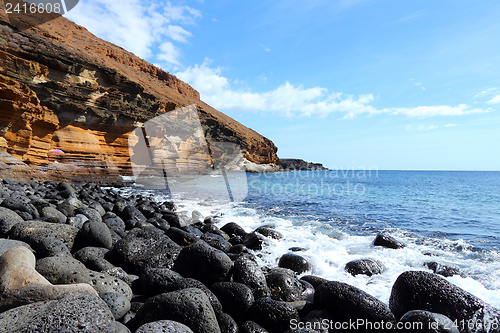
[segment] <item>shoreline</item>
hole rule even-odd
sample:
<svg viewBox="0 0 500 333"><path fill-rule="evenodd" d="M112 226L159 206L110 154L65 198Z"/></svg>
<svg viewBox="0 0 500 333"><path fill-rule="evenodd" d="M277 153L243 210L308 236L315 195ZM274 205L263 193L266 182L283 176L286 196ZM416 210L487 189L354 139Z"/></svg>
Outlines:
<svg viewBox="0 0 500 333"><path fill-rule="evenodd" d="M62 303L80 293L56 294L45 292L62 284L75 283L92 284L101 297L85 295L99 304L107 315L107 325L117 331L137 331L141 325L160 320L183 321L193 332L205 332L208 326L215 332L236 332L237 327L243 332L255 332L259 326L270 332L286 332L294 322L297 329L289 332L302 332L298 328L326 319L335 324L361 319L374 324L382 321L394 323L421 321L429 313L418 313L399 321L405 313L429 303L433 310L449 316L453 320L470 321L480 308L500 319L498 311L435 274L424 272L402 273L394 285L389 305L355 287L310 275L314 264L296 248L282 251L278 267L262 267L257 264L260 251L266 251L270 243L283 241L283 234L270 227L260 226L247 233L236 223L220 225L216 217L202 216L199 212L175 213L169 203L160 204L150 198L135 194L127 198L111 190L89 183L63 183L30 181L18 183L5 179L0 186L1 207L0 218L0 236L27 243L36 253L36 268L53 286L45 285L35 300L23 294L23 288L2 293L2 305L8 300L17 306L8 312L0 313L0 327L10 322L13 313L39 301L50 303L50 299L60 299ZM205 323L203 328L181 316L189 308L167 316L152 311L154 305L165 309L180 309L175 298L181 298L185 304L197 304L205 309L204 314L192 313L197 322ZM360 274L377 274L377 270L384 271L374 260L350 263L351 271ZM440 295L450 302L445 309L428 296L429 292ZM110 284L96 284L90 274L101 276ZM412 301L407 298L409 291L424 287ZM399 247L396 240L388 238L384 246ZM26 278L28 267L16 272L20 278ZM77 278L68 279L69 269L76 273ZM442 324L444 319L433 314L433 320ZM428 280L430 286L423 286L415 281ZM465 304L463 300L471 300L476 305ZM3 260L1 269L9 266ZM466 316L456 317L461 310ZM0 244L13 243L2 239ZM409 310L402 314L399 308ZM389 251L401 251L396 247ZM169 321L168 325L178 325Z"/></svg>

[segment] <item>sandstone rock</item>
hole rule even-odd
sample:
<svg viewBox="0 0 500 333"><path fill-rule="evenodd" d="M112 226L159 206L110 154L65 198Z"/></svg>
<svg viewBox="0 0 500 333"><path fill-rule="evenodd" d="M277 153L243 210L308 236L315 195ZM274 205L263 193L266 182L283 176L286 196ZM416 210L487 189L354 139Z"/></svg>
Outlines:
<svg viewBox="0 0 500 333"><path fill-rule="evenodd" d="M398 278L393 286L390 299L390 307L396 317L400 317L412 310L423 310L431 312L443 314L453 321L462 321L470 323L471 327L477 327L475 322L479 321L483 322L496 320L500 320L500 311L476 297L451 283L437 274L419 271L403 272ZM466 332L468 328L459 328L459 332Z"/></svg>
<svg viewBox="0 0 500 333"><path fill-rule="evenodd" d="M21 246L12 248L5 253L0 258L0 311L4 311L10 308L25 304L42 301L60 299L68 295L83 292L97 295L94 289L87 284L57 285L53 285L35 270L35 257L29 249Z"/></svg>
<svg viewBox="0 0 500 333"><path fill-rule="evenodd" d="M185 325L178 322L173 321L169 320L160 320L145 324L139 327L134 333L194 333L191 329Z"/></svg>
<svg viewBox="0 0 500 333"><path fill-rule="evenodd" d="M24 221L13 226L9 233L11 238L23 241L31 245L39 244L44 238L53 238L62 241L71 251L76 236L78 232L78 229L72 226L63 224L43 222L39 221Z"/></svg>
<svg viewBox="0 0 500 333"><path fill-rule="evenodd" d="M2 313L0 313L0 332L61 332L74 333L78 332L95 333L115 333L115 323L112 315L105 302L95 295L87 293L78 294L67 296L59 300L35 303L18 307Z"/></svg>
<svg viewBox="0 0 500 333"><path fill-rule="evenodd" d="M161 294L148 299L139 310L134 320L134 326L138 327L146 323L161 320L170 320L179 322L184 324L195 332L204 333L221 333L220 329L214 312L206 295L202 290L194 288L187 289Z"/></svg>
<svg viewBox="0 0 500 333"><path fill-rule="evenodd" d="M358 259L360 260L355 260L348 262L345 266L345 270L349 273L355 276L359 274L370 276L382 273L386 268L380 261L376 260L368 259Z"/></svg>
<svg viewBox="0 0 500 333"><path fill-rule="evenodd" d="M299 274L312 270L312 265L309 260L301 256L295 254L290 253L286 254L285 254L280 258L279 263L279 267L287 268L292 270Z"/></svg>
<svg viewBox="0 0 500 333"><path fill-rule="evenodd" d="M233 264L230 258L223 252L210 246L204 242L201 241L188 246L182 249L174 264L173 269L175 271L186 277L191 277L209 285L216 282L224 281L228 274Z"/></svg>

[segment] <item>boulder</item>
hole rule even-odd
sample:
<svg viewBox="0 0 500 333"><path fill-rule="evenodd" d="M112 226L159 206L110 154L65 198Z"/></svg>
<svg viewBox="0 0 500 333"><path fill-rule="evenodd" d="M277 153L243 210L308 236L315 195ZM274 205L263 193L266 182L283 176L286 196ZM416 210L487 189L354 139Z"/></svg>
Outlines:
<svg viewBox="0 0 500 333"><path fill-rule="evenodd" d="M395 324L395 318L388 306L373 296L355 287L345 283L334 281L330 281L323 284L317 288L315 295L314 303L321 308L326 309L333 313L338 320L343 322L362 320L373 323L378 322L392 323Z"/></svg>
<svg viewBox="0 0 500 333"><path fill-rule="evenodd" d="M129 272L136 274L140 274L141 270L147 267L154 267L171 268L175 260L181 251L181 247L174 242L168 237L162 233L150 230L134 229L128 233L126 237L117 242L113 249L113 254L110 259L112 262L115 261L122 267Z"/></svg>
<svg viewBox="0 0 500 333"><path fill-rule="evenodd" d="M401 274L396 281L393 286L390 298L390 307L396 317L400 318L406 313L412 310L422 310L442 314L454 321L468 323L473 327L477 327L478 322L491 322L494 320L500 321L500 311L473 295L454 285L439 275L427 272L419 271L409 271ZM459 332L466 332L466 327L459 327Z"/></svg>
<svg viewBox="0 0 500 333"><path fill-rule="evenodd" d="M210 233L206 233L201 236L201 239L211 246L224 252L227 253L231 247L231 244L227 241L221 236L217 234Z"/></svg>
<svg viewBox="0 0 500 333"><path fill-rule="evenodd" d="M270 295L267 285L265 276L261 269L255 261L246 256L242 256L235 260L233 270L233 281L242 283L249 287L252 291L256 299Z"/></svg>
<svg viewBox="0 0 500 333"><path fill-rule="evenodd" d="M48 206L41 209L41 216L43 220L47 222L63 224L66 223L67 217L60 211L53 207Z"/></svg>
<svg viewBox="0 0 500 333"><path fill-rule="evenodd" d="M162 294L149 298L139 310L133 320L132 327L138 327L146 323L161 320L172 320L183 324L189 327L195 333L221 333L214 311L211 306L208 298L202 290L195 288L190 288Z"/></svg>
<svg viewBox="0 0 500 333"><path fill-rule="evenodd" d="M247 235L247 234L243 228L236 223L232 222L226 224L222 227L220 229L226 233L231 237L237 236L244 237Z"/></svg>
<svg viewBox="0 0 500 333"><path fill-rule="evenodd" d="M10 209L4 207L0 207L0 237L5 237L13 226L16 224L24 221L17 213Z"/></svg>
<svg viewBox="0 0 500 333"><path fill-rule="evenodd" d="M445 277L449 277L455 275L459 275L460 273L459 269L458 268L446 265L440 264L436 262L427 262L423 264L428 267L430 269L435 273L441 275Z"/></svg>
<svg viewBox="0 0 500 333"><path fill-rule="evenodd" d="M114 318L104 301L97 296L87 293L78 293L80 294L70 295L58 300L35 303L18 307L2 313L0 313L0 332L56 332L75 333L79 332L94 333L116 333L116 328Z"/></svg>
<svg viewBox="0 0 500 333"><path fill-rule="evenodd" d="M221 332L226 333L238 333L239 331L238 325L234 319L228 314L227 313L223 313L219 316L217 316L218 322Z"/></svg>
<svg viewBox="0 0 500 333"><path fill-rule="evenodd" d="M301 256L295 254L289 253L287 253L282 256L279 261L279 267L287 268L292 270L299 274L312 270L312 265L309 260Z"/></svg>
<svg viewBox="0 0 500 333"><path fill-rule="evenodd" d="M362 275L373 276L371 275L381 274L386 268L380 261L371 259L359 259L348 262L345 266L345 270L349 273L354 276L361 274Z"/></svg>
<svg viewBox="0 0 500 333"><path fill-rule="evenodd" d="M42 242L43 239L48 238L53 238L61 241L71 250L73 246L75 238L78 232L78 229L70 225L37 221L25 221L18 223L12 227L9 233L10 238L11 238L23 241L33 246Z"/></svg>
<svg viewBox="0 0 500 333"><path fill-rule="evenodd" d="M241 327L240 333L269 333L266 329L261 326L253 321L246 321Z"/></svg>
<svg viewBox="0 0 500 333"><path fill-rule="evenodd" d="M408 329L402 331L411 332L417 331L423 333L459 333L459 330L449 318L441 314L426 311L418 310L414 310L406 313L400 320L400 322L405 323L420 323L418 324L411 324Z"/></svg>
<svg viewBox="0 0 500 333"><path fill-rule="evenodd" d="M283 273L274 272L266 275L266 280L268 288L269 287L272 299L285 302L291 302L309 299L307 300L313 301L314 289L308 282L299 280L293 276L288 275Z"/></svg>
<svg viewBox="0 0 500 333"><path fill-rule="evenodd" d="M238 322L243 322L246 318L246 312L251 307L254 302L254 297L251 289L242 283L234 282L221 282L213 284L210 288L222 305L223 310L233 317Z"/></svg>
<svg viewBox="0 0 500 333"><path fill-rule="evenodd" d="M3 254L0 258L0 312L17 306L42 301L53 300L60 299L68 295L78 293L88 293L97 295L96 291L87 284L53 285L39 273L35 269L35 255L27 248L22 246L12 248Z"/></svg>
<svg viewBox="0 0 500 333"><path fill-rule="evenodd" d="M83 246L89 246L102 247L110 249L112 248L112 238L111 233L108 227L105 223L101 222L93 221L86 221L83 225L78 234L77 242Z"/></svg>
<svg viewBox="0 0 500 333"><path fill-rule="evenodd" d="M128 298L123 295L117 293L111 292L106 292L99 295L105 302L113 315L116 321L120 319L130 310L130 302Z"/></svg>
<svg viewBox="0 0 500 333"><path fill-rule="evenodd" d="M190 277L198 280L208 285L225 280L233 264L230 258L222 251L214 248L202 241L200 241L182 249L174 264L173 269L175 271L186 277Z"/></svg>
<svg viewBox="0 0 500 333"><path fill-rule="evenodd" d="M299 321L299 316L298 311L292 306L286 303L270 299L271 298L264 297L256 300L248 312L248 318L271 332L281 332L291 328L290 327L292 320Z"/></svg>
<svg viewBox="0 0 500 333"><path fill-rule="evenodd" d="M403 248L406 246L404 244L398 241L392 237L388 235L378 234L375 239L373 245L375 246L379 246L394 249L398 249Z"/></svg>
<svg viewBox="0 0 500 333"><path fill-rule="evenodd" d="M194 333L191 329L185 325L178 322L173 321L169 320L158 320L160 321L151 322L143 325L138 328L134 333Z"/></svg>

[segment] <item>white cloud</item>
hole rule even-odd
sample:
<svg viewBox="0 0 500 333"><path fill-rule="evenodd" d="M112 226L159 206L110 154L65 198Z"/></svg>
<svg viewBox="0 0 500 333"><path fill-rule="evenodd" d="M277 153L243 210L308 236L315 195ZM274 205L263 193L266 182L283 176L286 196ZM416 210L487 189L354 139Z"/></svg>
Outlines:
<svg viewBox="0 0 500 333"><path fill-rule="evenodd" d="M233 88L229 80L222 75L222 67L210 67L210 62L207 58L202 65L196 65L176 74L181 80L186 81L199 91L202 99L209 104L221 110L228 110L258 112L270 112L287 116L325 116L332 113L339 113L345 119L351 119L361 114L366 114L370 115L379 114L403 115L416 118L425 118L437 116L460 116L477 113L483 113L492 111L488 109L472 108L464 104L453 106L442 105L434 106L423 106L404 108L387 108L379 109L372 105L375 99L372 94L365 94L357 96L349 95L338 92L331 92L322 87L306 88L300 85L295 85L287 81L273 90L261 92Z"/></svg>
<svg viewBox="0 0 500 333"><path fill-rule="evenodd" d="M426 90L426 87L425 87L419 82L414 85L417 86L421 88L422 90Z"/></svg>
<svg viewBox="0 0 500 333"><path fill-rule="evenodd" d="M478 108L472 108L465 104L461 104L457 106L438 105L440 106L421 106L409 108L402 108L384 109L395 115L405 115L411 117L424 118L438 116L459 116L477 113L485 113L491 110L487 110Z"/></svg>
<svg viewBox="0 0 500 333"><path fill-rule="evenodd" d="M500 104L500 95L497 95L497 96L493 98L486 103L490 104Z"/></svg>
<svg viewBox="0 0 500 333"><path fill-rule="evenodd" d="M152 59L158 48L162 49L158 60L162 60L174 65L179 65L180 52L171 42L185 42L192 34L179 25L192 25L202 15L198 10L182 5L173 4L169 1L165 2L158 0L123 0L119 1L99 0L80 0L79 4L66 15L67 18L85 27L96 36L120 46L142 58L152 61L157 59ZM173 53L169 55L165 54L166 50Z"/></svg>
<svg viewBox="0 0 500 333"><path fill-rule="evenodd" d="M475 95L474 98L480 98L493 95L494 93L500 89L499 87L492 87L487 89L486 89Z"/></svg>
<svg viewBox="0 0 500 333"><path fill-rule="evenodd" d="M180 52L175 46L172 42L167 41L167 42L162 43L159 47L159 51L160 51L157 56L158 59L175 65L180 66L180 62L179 60L180 56Z"/></svg>
<svg viewBox="0 0 500 333"><path fill-rule="evenodd" d="M265 52L270 52L271 50L270 48L266 46L262 43L259 43L259 44L263 49Z"/></svg>
<svg viewBox="0 0 500 333"><path fill-rule="evenodd" d="M413 125L406 125L406 130L409 131L416 131L414 130L421 131L428 131L433 130L444 127L445 128L449 128L459 126L456 124L449 124L441 125L429 124L431 125L421 124L417 125L411 124Z"/></svg>

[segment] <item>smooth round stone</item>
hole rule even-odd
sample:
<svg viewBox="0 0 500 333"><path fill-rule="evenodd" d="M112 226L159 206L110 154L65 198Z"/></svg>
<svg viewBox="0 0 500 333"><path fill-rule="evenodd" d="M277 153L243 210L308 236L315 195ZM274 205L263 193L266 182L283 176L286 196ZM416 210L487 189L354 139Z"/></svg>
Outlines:
<svg viewBox="0 0 500 333"><path fill-rule="evenodd" d="M236 321L241 322L246 318L246 313L254 302L254 297L251 289L242 283L234 282L222 282L213 284L210 288L222 305L224 311L231 315Z"/></svg>
<svg viewBox="0 0 500 333"><path fill-rule="evenodd" d="M280 258L279 263L279 267L287 268L290 269L299 274L312 270L312 265L309 260L301 256L295 254L290 253L286 254L285 254Z"/></svg>
<svg viewBox="0 0 500 333"><path fill-rule="evenodd" d="M99 295L105 302L108 306L115 319L118 320L122 318L130 309L130 301L123 295L112 292L107 292Z"/></svg>
<svg viewBox="0 0 500 333"><path fill-rule="evenodd" d="M55 208L48 206L50 207L46 207L42 208L42 210L41 215L44 220L44 221L48 222L64 224L66 222L67 218L64 214Z"/></svg>
<svg viewBox="0 0 500 333"><path fill-rule="evenodd" d="M281 332L290 328L290 324L292 320L297 321L299 320L299 315L297 309L287 303L274 300L266 297L256 300L248 312L248 318L262 326L271 332Z"/></svg>
<svg viewBox="0 0 500 333"><path fill-rule="evenodd" d="M83 225L78 235L80 243L86 246L102 247L110 249L112 248L112 238L111 233L107 225L101 222L91 221L86 221Z"/></svg>
<svg viewBox="0 0 500 333"><path fill-rule="evenodd" d="M366 259L355 260L351 261L346 264L345 269L347 272L354 276L359 275L365 275L370 276L380 274L385 271L386 267L378 260Z"/></svg>
<svg viewBox="0 0 500 333"><path fill-rule="evenodd" d="M245 256L241 256L235 260L234 264L233 273L233 281L242 283L249 287L252 291L254 295L255 299L267 296L269 292L265 276L261 269L255 261Z"/></svg>
<svg viewBox="0 0 500 333"><path fill-rule="evenodd" d="M10 209L4 207L0 207L0 237L2 237L6 236L12 227L18 223L25 221L15 212Z"/></svg>
<svg viewBox="0 0 500 333"><path fill-rule="evenodd" d="M400 249L405 247L405 245L394 238L388 235L378 234L375 239L373 244L375 245L373 246L379 246L394 249Z"/></svg>
<svg viewBox="0 0 500 333"><path fill-rule="evenodd" d="M78 232L78 229L70 225L37 221L24 221L13 226L9 233L10 238L17 239L32 245L39 244L45 238L53 238L62 241L68 248L71 251L76 236Z"/></svg>
<svg viewBox="0 0 500 333"><path fill-rule="evenodd" d="M168 320L162 320L158 321L152 322L142 325L134 333L194 333L191 329L185 325L174 321Z"/></svg>

